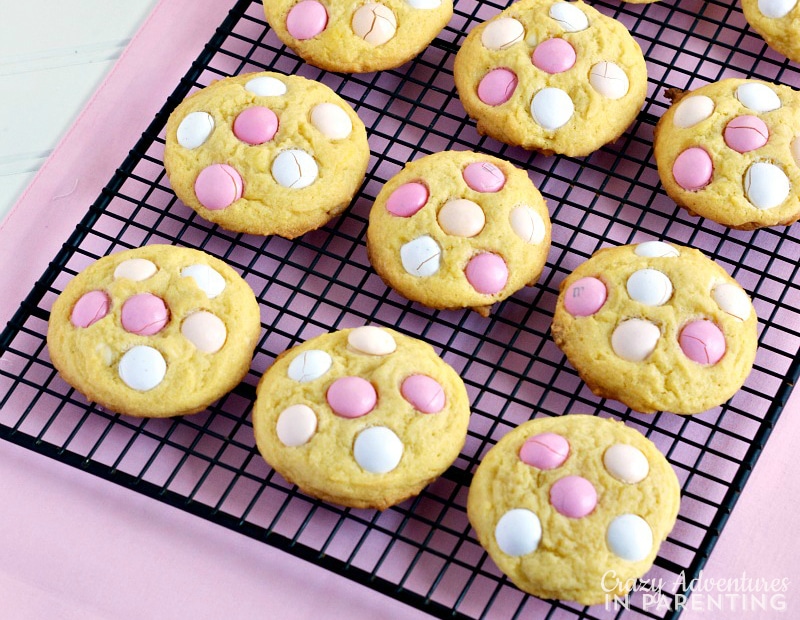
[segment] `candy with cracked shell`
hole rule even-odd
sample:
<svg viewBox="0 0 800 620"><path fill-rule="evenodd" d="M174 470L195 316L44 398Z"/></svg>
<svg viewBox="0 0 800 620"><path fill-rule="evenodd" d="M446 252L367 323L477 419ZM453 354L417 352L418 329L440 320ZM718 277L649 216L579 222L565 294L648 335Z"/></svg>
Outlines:
<svg viewBox="0 0 800 620"><path fill-rule="evenodd" d="M680 254L677 248L664 242L658 241L648 241L640 243L635 246L634 253L638 256L651 258L660 257L678 257Z"/></svg>
<svg viewBox="0 0 800 620"><path fill-rule="evenodd" d="M690 322L682 328L679 337L680 346L686 356L693 361L703 365L714 365L723 357L726 351L726 343L724 334L713 322L705 319Z"/></svg>
<svg viewBox="0 0 800 620"><path fill-rule="evenodd" d="M176 135L178 143L183 147L189 149L194 149L204 144L214 130L215 124L213 116L207 112L202 111L199 111L188 114L183 120L178 127Z"/></svg>
<svg viewBox="0 0 800 620"><path fill-rule="evenodd" d="M747 294L737 284L729 283L719 283L713 287L711 293L714 300L724 312L742 321L747 320L751 314L752 304Z"/></svg>
<svg viewBox="0 0 800 620"><path fill-rule="evenodd" d="M86 293L80 297L73 307L70 316L70 320L73 326L82 328L86 328L105 317L109 312L111 303L107 294L99 290L95 290Z"/></svg>
<svg viewBox="0 0 800 620"><path fill-rule="evenodd" d="M372 45L377 46L385 44L393 38L397 30L397 20L393 11L388 7L382 4L372 2L361 6L354 12L351 24L355 34Z"/></svg>
<svg viewBox="0 0 800 620"><path fill-rule="evenodd" d="M421 277L426 277L431 276L439 271L442 251L437 242L430 235L423 235L403 245L400 249L401 262L406 272L414 276Z"/></svg>
<svg viewBox="0 0 800 620"><path fill-rule="evenodd" d="M484 47L490 50L504 50L523 40L525 36L525 31L523 25L516 19L512 17L507 17L488 23L481 35L481 41Z"/></svg>
<svg viewBox="0 0 800 620"><path fill-rule="evenodd" d="M542 470L550 470L558 468L565 462L569 455L570 448L568 440L561 435L554 433L542 433L527 439L520 449L519 456L520 460L526 464Z"/></svg>
<svg viewBox="0 0 800 620"><path fill-rule="evenodd" d="M558 22L563 29L568 32L579 32L585 30L589 27L589 21L585 13L573 5L567 2L556 2L550 7L549 12L550 17Z"/></svg>
<svg viewBox="0 0 800 620"><path fill-rule="evenodd" d="M739 153L744 153L761 148L769 142L769 130L765 122L756 116L750 115L743 115L734 118L726 125L723 136L726 144L731 148Z"/></svg>
<svg viewBox="0 0 800 620"><path fill-rule="evenodd" d="M477 89L477 94L480 100L487 105L494 106L502 105L511 99L518 85L518 79L515 73L510 69L503 67L493 69L486 74L479 83Z"/></svg>
<svg viewBox="0 0 800 620"><path fill-rule="evenodd" d="M242 177L236 169L226 164L212 164L200 171L194 183L194 189L197 199L204 208L211 210L217 210L226 209L243 196L244 184Z"/></svg>
<svg viewBox="0 0 800 620"><path fill-rule="evenodd" d="M525 205L521 205L514 208L509 215L509 219L512 230L522 239L527 243L532 244L538 244L542 242L546 234L546 228L543 218L532 207Z"/></svg>
<svg viewBox="0 0 800 620"><path fill-rule="evenodd" d="M481 193L495 193L503 189L506 179L504 173L495 164L488 162L475 162L467 165L462 172L464 180L469 187L474 190Z"/></svg>
<svg viewBox="0 0 800 620"><path fill-rule="evenodd" d="M601 61L593 66L590 72L589 80L592 87L600 94L610 100L617 100L623 98L630 91L630 83L627 75L623 69L614 62L606 61Z"/></svg>
<svg viewBox="0 0 800 620"><path fill-rule="evenodd" d="M169 311L163 299L150 293L141 293L128 298L122 305L121 314L121 324L126 331L140 335L147 336L155 335L165 327L169 320Z"/></svg>
<svg viewBox="0 0 800 620"><path fill-rule="evenodd" d="M326 351L311 349L304 352L292 360L287 370L288 377L293 380L302 383L316 380L326 374L330 369L333 361L330 355Z"/></svg>
<svg viewBox="0 0 800 620"><path fill-rule="evenodd" d="M744 177L744 192L746 197L756 208L764 210L778 207L786 201L792 190L791 183L785 172L778 166L768 162L760 161L752 164L747 170Z"/></svg>
<svg viewBox="0 0 800 620"><path fill-rule="evenodd" d="M443 410L446 405L446 396L442 387L436 380L429 376L422 374L414 374L403 380L400 390L402 395L416 410L427 414L438 413Z"/></svg>
<svg viewBox="0 0 800 620"><path fill-rule="evenodd" d="M312 185L317 179L320 171L314 157L301 149L288 149L279 153L273 161L271 168L272 175L276 182L283 187L295 189L302 189Z"/></svg>

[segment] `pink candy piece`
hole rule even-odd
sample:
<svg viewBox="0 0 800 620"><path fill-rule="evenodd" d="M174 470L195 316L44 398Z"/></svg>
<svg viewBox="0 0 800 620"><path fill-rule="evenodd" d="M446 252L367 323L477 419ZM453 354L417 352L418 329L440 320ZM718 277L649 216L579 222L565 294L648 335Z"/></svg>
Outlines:
<svg viewBox="0 0 800 620"><path fill-rule="evenodd" d="M503 258L496 254L485 252L472 257L466 267L465 272L466 278L476 291L482 294L493 295L503 290L508 280L508 268Z"/></svg>
<svg viewBox="0 0 800 620"><path fill-rule="evenodd" d="M373 410L377 402L377 394L371 383L361 377L353 376L347 376L338 379L331 384L326 393L326 398L330 407L336 415L346 418L355 418L363 416Z"/></svg>
<svg viewBox="0 0 800 620"><path fill-rule="evenodd" d="M679 337L679 344L685 355L690 359L702 365L714 365L722 358L726 351L726 341L723 333L714 323L708 320L699 320L687 324L681 331Z"/></svg>
<svg viewBox="0 0 800 620"><path fill-rule="evenodd" d="M128 298L124 303L121 310L121 322L124 329L128 332L146 336L154 335L163 329L169 321L169 311L164 301L160 298L150 293L142 293Z"/></svg>
<svg viewBox="0 0 800 620"><path fill-rule="evenodd" d="M212 164L201 171L195 181L194 188L198 201L206 208L212 210L220 210L228 207L242 197L244 184L241 175L231 166L224 164Z"/></svg>
<svg viewBox="0 0 800 620"><path fill-rule="evenodd" d="M679 154L673 165L673 176L677 184L685 190L690 191L695 191L703 188L710 182L713 174L713 163L709 154L702 147L692 147Z"/></svg>
<svg viewBox="0 0 800 620"><path fill-rule="evenodd" d="M532 62L537 68L550 74L555 74L567 71L573 67L577 59L576 51L571 44L562 38L552 38L544 41L535 48L532 57Z"/></svg>
<svg viewBox="0 0 800 620"><path fill-rule="evenodd" d="M107 315L110 307L110 301L107 295L103 291L95 290L84 294L74 305L70 316L70 320L73 326L83 328L88 327L103 318Z"/></svg>
<svg viewBox="0 0 800 620"><path fill-rule="evenodd" d="M261 106L253 106L242 111L235 119L232 127L234 135L242 141L250 145L257 145L262 144L272 139L277 131L278 127L278 118L274 112L268 108Z"/></svg>
<svg viewBox="0 0 800 620"><path fill-rule="evenodd" d="M400 217L408 217L412 216L416 213L426 204L429 195L427 187L421 183L417 182L412 182L402 185L394 190L387 200L386 205L386 209L393 215Z"/></svg>
<svg viewBox="0 0 800 620"><path fill-rule="evenodd" d="M724 131L724 138L727 145L734 150L740 153L745 153L762 147L767 144L769 137L769 130L765 122L756 116L748 115L733 118L727 125Z"/></svg>
<svg viewBox="0 0 800 620"><path fill-rule="evenodd" d="M434 379L426 375L417 374L408 377L401 383L401 394L415 409L423 413L438 413L445 407L446 399L444 391L441 385Z"/></svg>
<svg viewBox="0 0 800 620"><path fill-rule="evenodd" d="M564 296L564 307L572 316L581 317L589 316L599 311L604 304L607 298L607 290L603 282L597 278L591 277L584 277L571 284L567 289Z"/></svg>
<svg viewBox="0 0 800 620"><path fill-rule="evenodd" d="M519 456L520 460L526 464L542 470L551 470L560 467L568 457L570 448L568 441L563 436L553 433L544 433L529 438L520 449Z"/></svg>
<svg viewBox="0 0 800 620"><path fill-rule="evenodd" d="M494 193L499 191L504 187L506 180L504 173L494 164L487 162L475 162L466 166L462 173L465 181L469 187L475 191L483 193Z"/></svg>
<svg viewBox="0 0 800 620"><path fill-rule="evenodd" d="M492 70L483 77L479 83L477 90L478 98L484 103L491 106L498 106L508 101L514 93L518 84L518 78L514 72L505 68L498 68Z"/></svg>
<svg viewBox="0 0 800 620"><path fill-rule="evenodd" d="M328 20L328 16L325 8L321 3L316 0L303 0L294 6L289 12L286 19L286 28L290 35L296 39L301 40L311 39L325 30Z"/></svg>
<svg viewBox="0 0 800 620"><path fill-rule="evenodd" d="M559 513L570 518L581 518L590 514L597 505L597 493L591 482L580 476L567 476L556 481L552 486L550 492L550 502Z"/></svg>

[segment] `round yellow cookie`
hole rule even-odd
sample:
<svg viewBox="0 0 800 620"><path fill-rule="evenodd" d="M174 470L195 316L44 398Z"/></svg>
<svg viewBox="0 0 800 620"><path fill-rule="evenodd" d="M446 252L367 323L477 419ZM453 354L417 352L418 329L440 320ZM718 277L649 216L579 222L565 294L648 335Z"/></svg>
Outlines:
<svg viewBox="0 0 800 620"><path fill-rule="evenodd" d="M800 4L795 0L742 0L742 8L746 19L752 28L762 36L769 46L795 62L800 62Z"/></svg>
<svg viewBox="0 0 800 620"><path fill-rule="evenodd" d="M668 93L674 97L673 104L656 126L654 148L660 179L669 196L689 213L707 218L732 228L748 230L766 226L789 225L800 218L800 93L788 87L755 80L727 79L688 92Z"/></svg>
<svg viewBox="0 0 800 620"><path fill-rule="evenodd" d="M573 156L584 156L617 139L634 120L645 99L647 88L646 64L640 48L622 23L602 14L582 1L566 2L562 0L520 0L498 15L472 30L456 56L454 74L459 96L469 116L476 119L478 131L503 142L548 154L558 153Z"/></svg>
<svg viewBox="0 0 800 620"><path fill-rule="evenodd" d="M534 284L542 272L550 245L551 225L544 200L525 172L498 158L478 153L447 151L427 156L408 164L382 188L371 210L367 235L367 247L371 262L384 281L405 297L433 308L471 308L487 317L494 303L502 301L524 286Z"/></svg>
<svg viewBox="0 0 800 620"><path fill-rule="evenodd" d="M697 250L656 241L599 250L562 282L552 325L553 338L591 390L599 396L619 400L632 409L646 413L664 410L680 414L699 413L727 401L742 386L752 367L757 349L757 317L747 294L726 271Z"/></svg>
<svg viewBox="0 0 800 620"><path fill-rule="evenodd" d="M350 106L327 86L301 77L263 72L222 79L191 95L174 110L167 123L164 164L175 194L202 217L229 230L260 235L277 235L290 239L319 227L344 211L363 180L370 154L364 125Z"/></svg>
<svg viewBox="0 0 800 620"><path fill-rule="evenodd" d="M528 421L506 435L486 454L474 475L468 495L468 515L479 541L497 565L520 589L539 597L575 601L585 605L599 604L625 594L651 567L661 545L675 524L680 502L680 487L674 471L655 445L639 432L617 421L586 415L565 415Z"/></svg>
<svg viewBox="0 0 800 620"><path fill-rule="evenodd" d="M64 379L89 399L113 411L140 417L165 417L198 412L234 388L246 374L260 333L260 313L254 294L245 281L225 263L201 251L164 245L152 245L103 257L75 277L53 304L48 325L47 341L52 362Z"/></svg>
<svg viewBox="0 0 800 620"><path fill-rule="evenodd" d="M417 494L454 462L465 441L470 412L468 398L462 379L426 343L385 328L366 326L318 336L281 354L259 382L253 413L253 423L258 450L275 470L306 493L329 502L350 507L384 509Z"/></svg>
<svg viewBox="0 0 800 620"><path fill-rule="evenodd" d="M354 73L372 72L398 67L418 54L429 45L449 21L453 12L453 0L299 0L271 0L264 3L265 17L280 39L310 64L330 71Z"/></svg>

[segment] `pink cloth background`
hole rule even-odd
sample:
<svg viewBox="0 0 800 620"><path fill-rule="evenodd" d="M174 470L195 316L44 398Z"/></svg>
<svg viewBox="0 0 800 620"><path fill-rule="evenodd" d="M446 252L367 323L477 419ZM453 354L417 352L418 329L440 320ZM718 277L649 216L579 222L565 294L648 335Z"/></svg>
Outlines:
<svg viewBox="0 0 800 620"><path fill-rule="evenodd" d="M0 571L0 594L4 616L16 618L200 618L273 617L422 618L425 614L238 534L8 443L0 441L0 546L4 551ZM232 0L162 0L68 133L0 227L0 260L14 268L6 271L0 303L0 321L5 324L56 253L233 4ZM793 438L800 435L800 394L796 393L788 404L703 573L704 578L789 578L785 612L725 611L725 617L759 618L796 617L800 614L800 538L796 534L800 518L791 508L800 493L800 480ZM684 619L722 617L698 599L689 601Z"/></svg>

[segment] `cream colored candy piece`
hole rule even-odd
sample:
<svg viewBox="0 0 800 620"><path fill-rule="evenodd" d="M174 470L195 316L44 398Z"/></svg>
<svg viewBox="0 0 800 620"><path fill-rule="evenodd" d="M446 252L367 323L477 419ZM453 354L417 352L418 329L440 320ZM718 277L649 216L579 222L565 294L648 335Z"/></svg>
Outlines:
<svg viewBox="0 0 800 620"><path fill-rule="evenodd" d="M178 127L176 134L178 143L185 148L190 149L194 149L205 143L213 131L215 126L214 118L208 112L198 111L189 114L182 120Z"/></svg>
<svg viewBox="0 0 800 620"><path fill-rule="evenodd" d="M510 223L513 231L528 244L538 244L543 241L546 233L546 228L543 219L535 210L525 205L521 205L514 208L509 215Z"/></svg>
<svg viewBox="0 0 800 620"><path fill-rule="evenodd" d="M431 276L439 270L441 255L441 249L435 240L428 235L424 235L413 240L403 245L400 250L402 264L404 268L409 274L421 277Z"/></svg>
<svg viewBox="0 0 800 620"><path fill-rule="evenodd" d="M216 271L208 265L200 264L185 267L181 272L181 276L193 278L200 289L206 294L209 299L217 298L223 292L226 286L225 279Z"/></svg>
<svg viewBox="0 0 800 620"><path fill-rule="evenodd" d="M314 158L303 150L297 149L291 149L280 152L274 161L271 168L272 176L278 184L286 188L301 189L309 186L315 182L319 173L319 168Z"/></svg>
<svg viewBox="0 0 800 620"><path fill-rule="evenodd" d="M287 447L298 447L306 444L312 438L316 431L317 427L317 418L315 413L309 406L302 404L296 404L288 407L282 411L278 418L276 425L276 432L279 440Z"/></svg>
<svg viewBox="0 0 800 620"><path fill-rule="evenodd" d="M715 107L715 103L710 97L703 95L697 95L685 98L678 104L673 117L673 122L676 127L683 128L690 128L709 118L713 114Z"/></svg>
<svg viewBox="0 0 800 620"><path fill-rule="evenodd" d="M628 444L618 443L609 447L605 452L603 458L604 465L608 472L616 479L629 484L637 484L646 478L649 472L649 464L645 455L637 448Z"/></svg>
<svg viewBox="0 0 800 620"><path fill-rule="evenodd" d="M770 209L780 206L789 196L791 189L791 185L787 175L777 166L767 162L756 162L747 169L744 180L744 189L746 198L758 209Z"/></svg>
<svg viewBox="0 0 800 620"><path fill-rule="evenodd" d="M352 28L355 34L374 46L382 45L394 37L397 29L397 22L394 13L384 5L376 3L368 3L355 10L352 21Z"/></svg>
<svg viewBox="0 0 800 620"><path fill-rule="evenodd" d="M608 99L615 100L622 98L629 92L629 82L628 77L624 70L615 63L607 61L603 61L594 65L590 72L590 84L597 92Z"/></svg>
<svg viewBox="0 0 800 620"><path fill-rule="evenodd" d="M201 351L211 354L218 352L224 346L227 336L227 330L223 321L211 312L205 311L198 311L188 315L184 320L181 326L181 334Z"/></svg>
<svg viewBox="0 0 800 620"><path fill-rule="evenodd" d="M797 4L797 0L758 0L758 8L764 16L774 19L780 19L785 17Z"/></svg>
<svg viewBox="0 0 800 620"><path fill-rule="evenodd" d="M670 279L663 273L654 269L640 269L633 273L628 279L626 285L628 295L635 301L650 306L661 306L668 302L672 295L673 289Z"/></svg>
<svg viewBox="0 0 800 620"><path fill-rule="evenodd" d="M483 229L486 222L486 217L481 207L473 201L465 199L457 199L446 202L440 210L437 217L440 226L444 232L450 235L467 238L476 237Z"/></svg>
<svg viewBox="0 0 800 620"><path fill-rule="evenodd" d="M143 281L151 277L156 273L158 268L152 261L141 258L133 258L121 262L116 268L113 275L114 279L128 279L136 282Z"/></svg>
<svg viewBox="0 0 800 620"><path fill-rule="evenodd" d="M748 82L740 85L736 91L736 97L743 105L753 111L761 113L777 110L781 107L781 102L775 91L765 84L758 82Z"/></svg>
<svg viewBox="0 0 800 620"><path fill-rule="evenodd" d="M508 48L524 39L525 33L524 26L515 18L508 17L495 20L488 23L481 35L481 41L484 47L490 50L503 50Z"/></svg>
<svg viewBox="0 0 800 620"><path fill-rule="evenodd" d="M351 331L348 335L348 347L354 351L363 354L381 356L392 354L396 350L397 346L396 342L390 333L376 326L362 326Z"/></svg>
<svg viewBox="0 0 800 620"><path fill-rule="evenodd" d="M587 16L579 9L573 5L563 1L554 3L549 10L549 14L552 19L556 20L563 29L568 32L577 32L585 30L589 27L589 22Z"/></svg>
<svg viewBox="0 0 800 620"><path fill-rule="evenodd" d="M675 247L660 241L648 241L636 245L634 252L637 256L652 258L677 257L680 255L679 251Z"/></svg>
<svg viewBox="0 0 800 620"><path fill-rule="evenodd" d="M270 76L261 76L249 80L245 85L246 90L258 96L268 97L281 96L287 93L287 86L280 80Z"/></svg>
<svg viewBox="0 0 800 620"><path fill-rule="evenodd" d="M742 289L735 285L730 283L723 283L715 286L712 290L712 297L722 310L728 314L737 318L742 321L746 321L749 317L752 309L752 304L748 296Z"/></svg>
<svg viewBox="0 0 800 620"><path fill-rule="evenodd" d="M350 118L344 110L338 106L332 103L322 103L317 105L312 109L310 117L312 123L323 135L332 140L340 140L348 137L352 131L352 123Z"/></svg>
<svg viewBox="0 0 800 620"><path fill-rule="evenodd" d="M612 334L611 340L612 348L617 355L623 359L633 362L641 362L648 358L655 348L660 337L660 331L658 327L649 321L633 318L619 324Z"/></svg>
<svg viewBox="0 0 800 620"><path fill-rule="evenodd" d="M311 349L303 352L291 361L289 365L287 373L289 378L300 383L304 383L316 380L327 373L332 365L333 361L330 355L325 351L315 349Z"/></svg>

